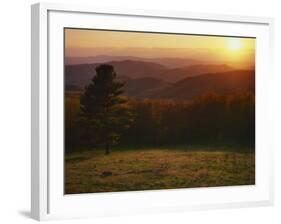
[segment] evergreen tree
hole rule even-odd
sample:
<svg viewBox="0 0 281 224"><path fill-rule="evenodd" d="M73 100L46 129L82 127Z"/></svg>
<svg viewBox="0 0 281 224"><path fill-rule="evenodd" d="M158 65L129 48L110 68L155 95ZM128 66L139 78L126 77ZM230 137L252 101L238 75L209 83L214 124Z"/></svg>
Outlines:
<svg viewBox="0 0 281 224"><path fill-rule="evenodd" d="M96 74L93 78L91 83L86 87L83 95L81 95L80 104L80 109L81 111L80 116L86 130L88 139L96 144L103 144L105 147L105 153L109 155L111 146L118 143L119 140L123 131L129 128L134 119L134 115L129 106L125 97L122 97L124 83L115 81L116 75L113 66L106 64L96 67Z"/></svg>

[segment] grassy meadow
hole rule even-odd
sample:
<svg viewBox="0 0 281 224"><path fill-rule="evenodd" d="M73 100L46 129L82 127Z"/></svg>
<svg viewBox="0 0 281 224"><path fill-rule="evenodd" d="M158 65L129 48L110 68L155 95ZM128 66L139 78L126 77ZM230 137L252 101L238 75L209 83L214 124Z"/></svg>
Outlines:
<svg viewBox="0 0 281 224"><path fill-rule="evenodd" d="M190 147L166 148L139 148L133 149L124 148L114 149L110 155L105 155L103 150L85 150L66 154L65 161L65 193L68 194L98 192L112 192L125 191L187 188L218 186L255 185L255 154L247 149L241 149L213 147Z"/></svg>
<svg viewBox="0 0 281 224"><path fill-rule="evenodd" d="M113 146L110 155L105 155L104 146L96 144L92 145L84 141L84 130L87 135L87 129L76 125L79 112L81 92L73 91L66 91L65 96L65 133L66 137L65 148L65 194L149 190L206 187L247 185L255 185L255 153L254 145L248 143L250 133L254 134L250 121L254 120L254 116L249 113L249 105L252 100L248 95L237 96L226 98L214 97L192 102L177 102L153 100L130 100L137 115L134 126L122 135L120 144ZM190 143L187 145L183 142Z"/></svg>

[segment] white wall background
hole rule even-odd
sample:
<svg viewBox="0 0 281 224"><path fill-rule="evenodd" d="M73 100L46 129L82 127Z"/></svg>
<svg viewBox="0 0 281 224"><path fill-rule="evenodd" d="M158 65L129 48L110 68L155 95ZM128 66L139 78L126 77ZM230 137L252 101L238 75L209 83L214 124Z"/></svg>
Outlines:
<svg viewBox="0 0 281 224"><path fill-rule="evenodd" d="M35 222L29 218L30 198L30 5L37 1L25 0L2 0L0 10L0 151L0 223L30 223ZM281 37L281 6L278 0L210 0L120 0L83 0L77 1L73 0L65 1L58 0L55 2L67 2L98 6L147 9L180 10L186 11L246 15L276 17L275 32L275 78L274 85L276 96L272 108L275 112L276 125L275 130L275 173L276 179L275 184L276 194L275 207L269 207L215 210L209 211L198 211L182 213L160 214L141 216L134 216L111 218L104 218L83 220L63 221L58 223L106 223L123 224L132 223L136 224L147 223L214 223L218 224L247 223L268 223L272 224L281 223L281 197L279 189L281 189L281 178L280 174L281 166L281 145L279 140L281 136L281 98L281 70L279 66L281 53L280 41Z"/></svg>

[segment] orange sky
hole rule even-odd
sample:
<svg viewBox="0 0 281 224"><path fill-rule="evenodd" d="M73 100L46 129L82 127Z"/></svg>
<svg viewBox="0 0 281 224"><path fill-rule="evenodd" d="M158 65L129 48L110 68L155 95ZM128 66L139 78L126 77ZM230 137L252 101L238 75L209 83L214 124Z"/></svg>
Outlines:
<svg viewBox="0 0 281 224"><path fill-rule="evenodd" d="M150 58L161 57L171 57L190 58L198 60L202 60L220 64L225 63L238 67L252 67L255 63L255 38L222 37L214 36L185 35L130 32L106 31L79 29L65 29L65 56L78 57L102 55L127 56L133 56Z"/></svg>

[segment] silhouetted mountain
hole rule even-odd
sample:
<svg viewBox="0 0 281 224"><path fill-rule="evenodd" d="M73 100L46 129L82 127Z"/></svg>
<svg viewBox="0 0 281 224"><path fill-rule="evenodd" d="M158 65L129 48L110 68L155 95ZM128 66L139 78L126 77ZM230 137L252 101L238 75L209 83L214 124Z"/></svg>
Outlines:
<svg viewBox="0 0 281 224"><path fill-rule="evenodd" d="M199 75L194 77L190 77L182 80L166 88L154 91L144 92L143 97L151 98L172 99L191 99L200 95L211 92L213 93L225 95L238 93L249 92L249 91L254 92L255 90L255 72L252 70L234 70L234 71L219 73L211 73Z"/></svg>
<svg viewBox="0 0 281 224"><path fill-rule="evenodd" d="M233 68L227 65L192 65L188 67L177 68L173 69L167 68L159 64L150 62L137 61L129 60L123 61L112 61L107 63L114 66L114 68L117 73L117 78L121 81L125 81L128 79L132 79L148 77L161 80L168 82L175 82L183 79L187 77L190 77L205 73L222 72L233 70ZM74 85L79 87L83 87L90 82L90 81L95 74L95 68L100 64L80 64L78 65L69 65L65 66L65 80L67 85Z"/></svg>
<svg viewBox="0 0 281 224"><path fill-rule="evenodd" d="M174 99L190 99L205 93L210 92L221 94L231 94L252 91L254 92L255 84L255 74L254 70L231 70L232 68L226 65L195 65L183 68L172 69L168 69L161 65L155 63L138 61L124 60L126 61L113 61L109 63L113 65L115 70L117 73L117 80L125 82L125 94L132 97ZM76 90L83 89L85 85L89 84L95 73L95 68L100 64L83 64L79 65L73 65L65 66L65 85L67 90ZM174 81L178 81L175 83L170 83Z"/></svg>
<svg viewBox="0 0 281 224"><path fill-rule="evenodd" d="M134 61L139 61L155 63L160 64L166 67L172 68L183 67L195 64L202 63L204 63L197 60L185 58L167 58L169 57L161 58L146 58L131 56L117 56L101 55L97 55L99 56L83 57L65 57L65 65L89 64L108 63L114 61L129 61L127 60Z"/></svg>
<svg viewBox="0 0 281 224"><path fill-rule="evenodd" d="M176 82L185 78L190 77L191 77L206 73L214 73L225 72L229 71L234 70L234 68L224 64L220 65L216 65L208 64L209 65L195 64L197 65L193 65L186 67L171 69L167 70L161 74L161 79L162 79L169 82Z"/></svg>
<svg viewBox="0 0 281 224"><path fill-rule="evenodd" d="M65 57L65 64L68 65L88 64L109 63L107 62L115 61L134 60L139 61L143 61L142 58L131 56L116 56L102 55L97 55L99 56L80 57Z"/></svg>
<svg viewBox="0 0 281 224"><path fill-rule="evenodd" d="M131 78L135 78L152 77L158 77L158 74L160 74L164 72L167 68L159 64L155 63L139 61L127 60L123 61L114 61L107 63L114 66L114 69L118 75L127 76Z"/></svg>
<svg viewBox="0 0 281 224"><path fill-rule="evenodd" d="M159 64L148 62L127 60L123 61L114 61L107 63L113 65L115 70L117 74L117 78L122 81L126 81L128 79L141 78L150 76L152 77L156 77L167 69L163 66ZM95 74L95 68L100 64L83 64L79 65L71 65L65 66L65 79L66 85L84 86L89 83Z"/></svg>
<svg viewBox="0 0 281 224"><path fill-rule="evenodd" d="M135 79L127 80L124 87L125 89L125 94L132 97L142 97L143 94L148 91L155 90L159 90L163 88L167 87L172 84L167 82L149 77L144 77L146 78Z"/></svg>

